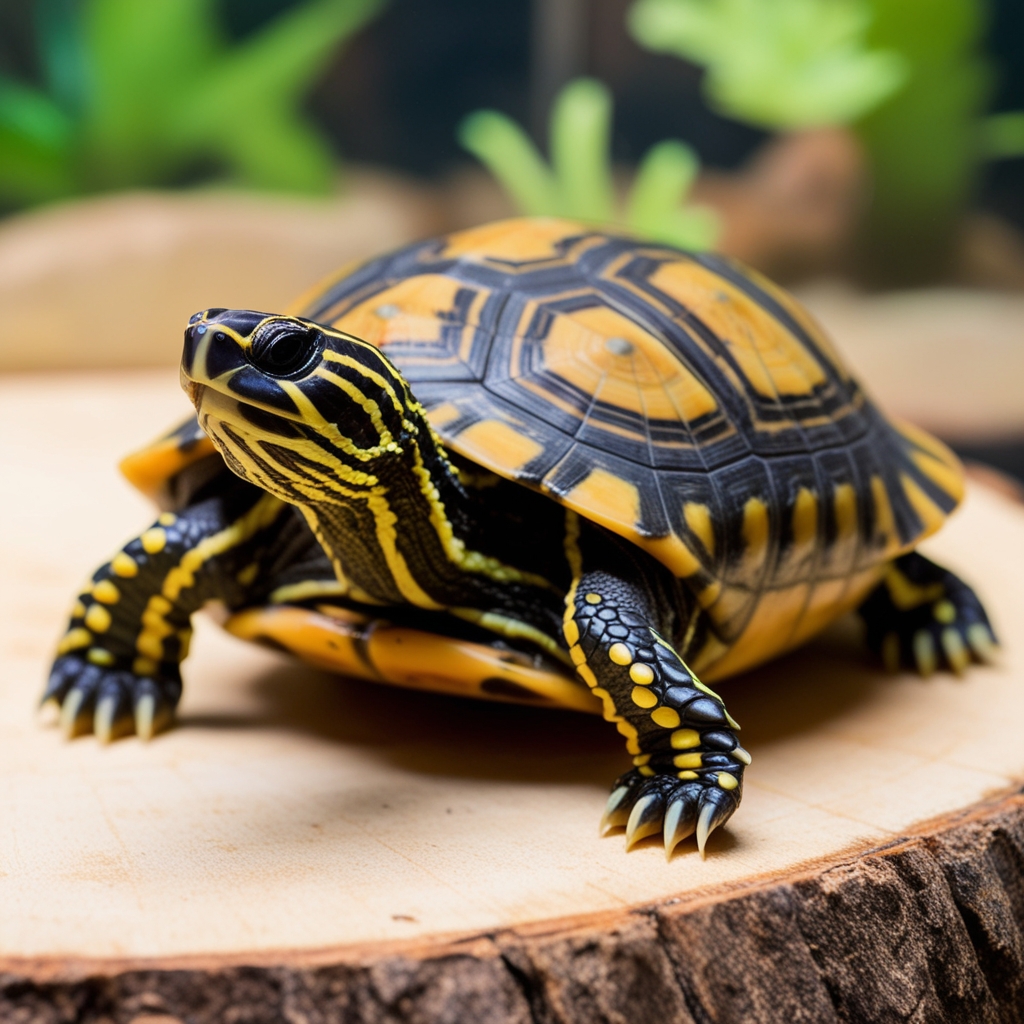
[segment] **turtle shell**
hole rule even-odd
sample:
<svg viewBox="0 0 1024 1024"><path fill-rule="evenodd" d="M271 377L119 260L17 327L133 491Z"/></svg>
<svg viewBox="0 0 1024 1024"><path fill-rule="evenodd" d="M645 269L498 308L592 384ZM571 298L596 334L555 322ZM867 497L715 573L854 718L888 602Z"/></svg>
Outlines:
<svg viewBox="0 0 1024 1024"><path fill-rule="evenodd" d="M718 255L688 253L557 219L514 219L419 243L347 271L303 297L291 311L377 344L400 369L446 446L502 476L522 482L638 544L697 589L724 645L701 653L694 668L715 667L709 678L737 670L801 642L862 598L879 578L884 564L937 529L963 496L962 470L949 449L920 430L887 420L863 393L822 331L794 298L756 273Z"/></svg>
<svg viewBox="0 0 1024 1024"><path fill-rule="evenodd" d="M888 421L862 392L819 327L795 299L756 273L720 256L685 252L557 219L514 219L416 244L344 271L301 298L289 311L377 344L401 370L444 443L467 459L532 488L636 543L693 586L716 628L707 648L694 657L694 668L716 679L804 641L862 598L880 577L884 564L936 530L962 497L962 469L946 447L920 430ZM141 452L125 470L157 488L186 440L188 461L207 455L206 441L184 435L165 438L159 459Z"/></svg>

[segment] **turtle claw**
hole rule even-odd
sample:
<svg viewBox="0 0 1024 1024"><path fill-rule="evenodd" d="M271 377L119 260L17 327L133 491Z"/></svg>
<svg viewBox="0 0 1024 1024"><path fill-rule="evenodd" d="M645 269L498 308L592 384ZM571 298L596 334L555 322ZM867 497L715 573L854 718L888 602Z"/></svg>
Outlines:
<svg viewBox="0 0 1024 1024"><path fill-rule="evenodd" d="M624 806L625 799L629 792L629 786L618 786L609 796L606 807L599 826L599 833L602 837L611 829L626 824L629 816L628 807Z"/></svg>
<svg viewBox="0 0 1024 1024"><path fill-rule="evenodd" d="M107 743L134 730L140 739L148 740L170 723L181 692L181 684L175 666L165 666L161 678L139 677L128 670L96 666L75 655L65 655L56 661L40 702L41 706L52 702L57 708L60 728L67 739L92 731L100 742Z"/></svg>
<svg viewBox="0 0 1024 1024"><path fill-rule="evenodd" d="M646 776L635 769L620 778L610 798L602 829L609 824L626 824L626 851L648 836L662 833L666 857L670 860L677 845L696 832L697 846L703 858L708 838L714 830L727 821L739 805L744 764L740 758L722 771L690 772L691 777L680 779L674 770Z"/></svg>
<svg viewBox="0 0 1024 1024"><path fill-rule="evenodd" d="M715 808L713 804L707 803L702 808L696 826L696 840L699 852L702 860L706 859L706 846L707 840L715 826L714 822Z"/></svg>
<svg viewBox="0 0 1024 1024"><path fill-rule="evenodd" d="M137 736L144 741L149 741L154 736L154 723L156 707L156 697L152 694L148 693L141 696L136 703L134 711L135 729Z"/></svg>
<svg viewBox="0 0 1024 1024"><path fill-rule="evenodd" d="M61 706L60 717L60 726L65 739L71 740L81 731L86 731L80 727L80 720L85 717L82 712L87 699L87 693L82 689L75 687L66 696Z"/></svg>
<svg viewBox="0 0 1024 1024"><path fill-rule="evenodd" d="M966 629L967 641L971 651L979 661L990 664L996 662L999 651L999 646L990 629L982 623L974 623Z"/></svg>
<svg viewBox="0 0 1024 1024"><path fill-rule="evenodd" d="M983 607L971 588L953 574L913 551L894 561L883 581L861 606L860 613L867 627L867 644L879 657L888 671L893 673L908 667L926 678L941 669L947 669L959 676L964 673L972 661L991 662L999 649Z"/></svg>
<svg viewBox="0 0 1024 1024"><path fill-rule="evenodd" d="M660 794L652 793L642 797L634 804L626 826L626 851L630 850L639 841L662 830L664 802Z"/></svg>
<svg viewBox="0 0 1024 1024"><path fill-rule="evenodd" d="M694 833L695 827L692 815L691 801L686 796L677 798L670 803L665 815L663 831L666 860L670 860L677 844Z"/></svg>

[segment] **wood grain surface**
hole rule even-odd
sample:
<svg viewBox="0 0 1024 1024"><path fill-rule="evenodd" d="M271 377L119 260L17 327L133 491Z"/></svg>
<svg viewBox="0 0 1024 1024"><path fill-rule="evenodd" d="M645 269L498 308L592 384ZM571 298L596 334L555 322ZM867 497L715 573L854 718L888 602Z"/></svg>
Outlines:
<svg viewBox="0 0 1024 1024"><path fill-rule="evenodd" d="M81 578L149 519L150 509L115 474L116 457L188 411L172 372L141 372L0 379L0 954L0 1021L126 1021L162 1015L185 1021L695 1021L1024 1020L1024 803L1019 792L1024 773L1024 509L987 489L974 487L964 508L926 548L978 587L1006 649L1001 664L956 677L885 676L862 655L852 620L790 657L721 686L753 758L741 812L711 840L704 863L687 842L668 863L654 839L625 854L621 834L599 839L596 826L612 779L627 761L613 728L591 716L471 702L342 680L232 639L207 620L199 623L178 728L146 745L131 738L103 748L89 736L67 743L36 719L33 705L64 616Z"/></svg>

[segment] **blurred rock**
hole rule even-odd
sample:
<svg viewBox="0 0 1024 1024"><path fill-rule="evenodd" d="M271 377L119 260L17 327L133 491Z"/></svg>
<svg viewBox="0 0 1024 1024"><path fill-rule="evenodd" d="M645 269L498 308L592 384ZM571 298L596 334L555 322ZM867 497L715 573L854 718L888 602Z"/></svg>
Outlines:
<svg viewBox="0 0 1024 1024"><path fill-rule="evenodd" d="M956 280L965 284L988 288L998 288L1024 291L1024 236L1009 223L989 213L975 212L964 219L955 271Z"/></svg>
<svg viewBox="0 0 1024 1024"><path fill-rule="evenodd" d="M846 258L848 245L865 203L866 174L863 155L855 136L842 129L821 129L778 136L762 147L745 167L736 172L704 171L694 188L693 200L713 206L722 220L722 233L716 248L783 282L840 270Z"/></svg>
<svg viewBox="0 0 1024 1024"><path fill-rule="evenodd" d="M174 364L179 359L182 329L191 313L208 306L228 306L280 311L319 280L347 262L368 257L442 229L437 206L430 192L388 173L353 170L337 198L321 200L221 190L185 192L141 192L95 197L23 213L0 223L0 371Z"/></svg>
<svg viewBox="0 0 1024 1024"><path fill-rule="evenodd" d="M1024 379L1024 294L948 287L866 295L838 282L820 282L799 287L795 292L821 322L865 387L886 411L906 418L950 440L967 442L1024 435L1024 401L1021 396L1021 383Z"/></svg>

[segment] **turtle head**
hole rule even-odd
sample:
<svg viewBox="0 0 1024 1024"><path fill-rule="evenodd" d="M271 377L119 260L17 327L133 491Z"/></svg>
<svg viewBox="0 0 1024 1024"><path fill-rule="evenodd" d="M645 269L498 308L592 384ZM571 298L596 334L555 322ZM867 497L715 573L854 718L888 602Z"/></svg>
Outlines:
<svg viewBox="0 0 1024 1024"><path fill-rule="evenodd" d="M422 421L402 376L378 348L347 334L298 317L215 308L193 315L186 330L181 370L182 385L196 406L200 423L235 473L289 502L301 505L338 504L375 488L388 464L401 461L422 431Z"/></svg>

